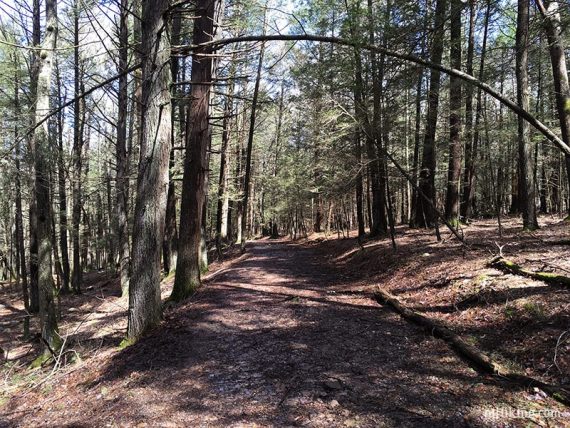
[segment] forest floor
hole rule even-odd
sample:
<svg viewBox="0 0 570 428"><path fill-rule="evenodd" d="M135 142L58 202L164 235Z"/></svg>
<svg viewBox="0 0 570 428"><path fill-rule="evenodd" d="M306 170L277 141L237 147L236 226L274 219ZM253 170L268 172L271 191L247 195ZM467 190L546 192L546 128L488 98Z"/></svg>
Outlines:
<svg viewBox="0 0 570 428"><path fill-rule="evenodd" d="M517 220L506 220L502 238L498 240L496 226L492 221L478 221L464 230L469 250L441 231L445 241L438 243L429 232L397 228L397 251L393 252L389 239L358 241L317 234L304 241L262 240L250 243L244 256L236 253L221 263L214 263L204 287L184 304L166 307L163 324L133 346L118 349L126 326L126 302L118 296L118 284L102 272L87 275L84 295L63 297L61 333L82 359L57 370L27 368L37 345L19 340L23 313L16 290L0 289L0 345L7 354L0 381L0 426L393 426L570 426L570 410L536 389L526 390L475 370L445 344L371 299L377 285L399 297L405 304L445 324L484 351L516 370L552 383L570 383L570 310L570 288L559 287L492 269L486 264L502 244L504 256L530 268L570 274L569 246L561 240L570 238L569 226L557 218L543 217L541 231L522 234ZM167 297L173 278L163 281L163 295Z"/></svg>

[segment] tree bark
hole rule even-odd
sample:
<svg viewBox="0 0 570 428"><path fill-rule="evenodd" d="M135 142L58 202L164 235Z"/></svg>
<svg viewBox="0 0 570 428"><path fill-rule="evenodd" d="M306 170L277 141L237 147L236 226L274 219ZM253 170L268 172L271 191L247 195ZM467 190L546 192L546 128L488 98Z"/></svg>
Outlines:
<svg viewBox="0 0 570 428"><path fill-rule="evenodd" d="M230 82L224 107L224 111L222 135L222 142L221 146L219 179L216 222L216 244L218 253L221 254L221 244L223 240L227 239L228 233L228 205L229 201L227 193L229 163L227 157L231 136L231 127L233 111L233 100L235 85L234 79L236 67L236 54L232 55L232 63L229 75Z"/></svg>
<svg viewBox="0 0 570 428"><path fill-rule="evenodd" d="M35 163L35 194L37 206L38 267L38 280L40 324L42 340L46 346L46 353L55 352L61 347L62 341L58 332L56 302L56 291L54 285L52 273L52 229L50 187L50 152L47 121L43 126L37 127L32 136L33 142L32 146ZM58 26L57 17L57 2L53 0L46 0L45 4L46 16L46 27L44 40L41 46L39 69L37 84L36 122L40 121L50 110L50 98L51 78L57 41Z"/></svg>
<svg viewBox="0 0 570 428"><path fill-rule="evenodd" d="M73 264L71 284L74 292L78 294L81 292L82 273L80 228L82 209L82 168L83 132L84 98L78 99L77 98L82 91L82 80L81 63L79 48L80 39L79 16L79 1L76 0L74 5L74 93L76 98L74 105L73 149L73 167L72 188L73 192L72 227Z"/></svg>
<svg viewBox="0 0 570 428"><path fill-rule="evenodd" d="M446 219L452 224L458 224L459 220L459 191L461 172L461 157L462 153L461 130L462 83L460 78L451 75L450 80L450 115L449 119L450 131L449 157L448 178L445 211ZM461 18L462 0L451 0L451 21L450 38L451 42L450 57L451 65L453 69L461 70L462 60L462 50L461 46L462 42L461 34L462 26Z"/></svg>
<svg viewBox="0 0 570 428"><path fill-rule="evenodd" d="M535 0L538 7L544 19L543 22L549 45L549 49L554 81L554 85L556 100L556 104L563 142L570 144L570 87L567 68L565 51L562 39L562 28L558 1L552 1L543 3L542 0ZM570 190L570 154L565 154L568 184ZM570 217L570 193L569 191L567 204L568 214ZM544 165L542 170L544 175Z"/></svg>
<svg viewBox="0 0 570 428"><path fill-rule="evenodd" d="M419 186L421 190L436 207L436 200L435 178L436 168L436 151L435 138L438 115L440 83L441 71L432 68L430 76L430 83L428 95L428 107L426 129L424 138L421 168L419 176ZM431 51L431 63L440 64L442 59L445 27L445 14L447 6L447 0L437 0L435 13L434 32ZM419 226L434 227L437 220L437 216L432 207L420 198L420 204L414 224Z"/></svg>
<svg viewBox="0 0 570 428"><path fill-rule="evenodd" d="M22 298L26 315L24 319L24 337L27 338L29 334L29 320L30 304L26 263L24 237L24 226L22 206L22 192L21 149L19 131L19 127L17 122L14 127L14 138L15 144L14 153L16 173L15 180L15 205L16 211L15 215L16 237L18 251L16 255L18 262L19 270L18 274L21 280ZM14 107L16 118L21 114L19 95L20 78L19 80L19 65L16 54L14 56L15 69L14 90Z"/></svg>
<svg viewBox="0 0 570 428"><path fill-rule="evenodd" d="M409 223L410 227L416 227L420 225L415 224L415 220L418 216L418 210L421 204L420 197L416 187L418 184L418 173L420 153L421 135L421 101L423 77L424 73L423 69L418 68L418 79L416 85L415 115L414 138L414 147L412 165L412 188L411 205Z"/></svg>
<svg viewBox="0 0 570 428"><path fill-rule="evenodd" d="M523 228L526 230L534 230L538 228L535 199L536 197L536 189L534 177L534 161L532 145L530 138L530 131L529 124L520 115L518 118L518 135L519 165L520 183L522 188L520 192L523 222ZM517 102L522 109L528 111L529 105L528 53L529 47L529 0L518 0L516 40L516 67L517 89Z"/></svg>
<svg viewBox="0 0 570 428"><path fill-rule="evenodd" d="M252 163L253 141L255 133L256 116L257 112L259 92L261 80L261 75L265 49L265 43L262 42L257 65L256 79L253 96L250 116L250 120L246 152L245 173L244 180L243 203L242 228L241 226L242 233L240 245L244 250L247 237L250 232L247 228L248 212L249 214L248 206L250 195L250 187Z"/></svg>
<svg viewBox="0 0 570 428"><path fill-rule="evenodd" d="M167 65L170 59L170 42L167 32L167 12L170 5L168 0L147 1L142 2L142 90L141 94L142 110L140 159L139 163L133 234L132 259L132 273L129 285L129 295L128 336L129 340L136 340L146 331L158 324L161 318L161 301L160 290L161 268L161 251L163 239L168 183L168 167L171 144L171 98L170 94L171 72Z"/></svg>
<svg viewBox="0 0 570 428"><path fill-rule="evenodd" d="M367 148L369 159L370 176L372 188L372 227L370 233L371 236L377 236L386 232L388 227L386 217L386 190L385 161L380 153L382 145L381 118L382 82L383 78L379 74L383 74L384 60L380 60L380 68L378 65L378 59L375 52L371 52L371 67L370 72L372 76L373 108L372 117L367 130ZM367 15L369 35L369 44L375 45L375 24L373 14L372 0L367 0ZM385 6L389 9L389 5Z"/></svg>
<svg viewBox="0 0 570 428"><path fill-rule="evenodd" d="M209 112L212 72L212 56L203 55L203 51L198 50L193 54L191 79L194 83L191 89L191 105L187 112L186 151L182 189L181 213L178 255L175 280L171 298L176 301L183 300L194 292L201 282L200 257L203 211L206 194L205 184L207 171L207 153L210 133ZM199 17L194 21L193 44L198 45L211 41L214 33L214 17L217 0L198 0L196 6L196 12Z"/></svg>
<svg viewBox="0 0 570 428"><path fill-rule="evenodd" d="M475 131L472 135L472 123L469 105L472 94L472 86L468 84L468 97L466 109L466 138L464 178L463 183L461 209L461 217L467 222L472 215L475 192L475 165L479 141L479 126L482 113L482 92L480 87L477 92L475 127ZM481 82L484 75L484 71L488 33L491 2L487 0L487 6L485 16L483 37L480 62L478 78ZM466 72L472 75L474 70ZM471 9L475 7L472 4Z"/></svg>
<svg viewBox="0 0 570 428"><path fill-rule="evenodd" d="M65 294L70 293L70 270L68 246L68 228L67 205L66 176L66 172L64 158L63 131L63 111L60 111L57 116L58 160L58 181L59 203L59 232L60 230L59 242L62 264L62 283L60 293ZM56 66L57 91L58 103L60 107L63 103L61 91L61 78L59 68L59 64L56 60L55 68Z"/></svg>
<svg viewBox="0 0 570 428"><path fill-rule="evenodd" d="M176 209L176 187L173 178L175 163L175 154L174 147L177 141L184 141L184 102L179 99L179 91L177 91L177 86L173 86L174 96L172 110L172 146L169 163L169 184L168 188L164 238L163 245L163 263L164 271L167 275L176 266L177 252L177 232ZM178 45L181 40L181 30L182 20L181 15L177 13L172 17L171 34L171 41L172 45ZM178 58L173 57L171 60L171 67L172 81L175 82L179 79L180 61ZM176 116L176 107L178 107L179 116L177 125Z"/></svg>
<svg viewBox="0 0 570 428"><path fill-rule="evenodd" d="M29 247L30 259L30 313L39 313L39 300L38 277L39 273L38 262L38 238L37 234L38 220L37 205L36 198L32 196L29 207L29 215L30 243ZM41 34L40 19L40 0L33 0L33 20L32 41L33 47L39 47ZM30 79L31 85L31 99L35 102L37 102L38 93L37 89L38 85L38 78L40 63L40 56L37 50L33 56ZM31 171L33 177L31 189L34 196L36 192L35 173L35 162L33 158L34 149L33 144L33 134L28 145L32 154ZM32 108L31 123L37 126L36 110Z"/></svg>
<svg viewBox="0 0 570 428"><path fill-rule="evenodd" d="M128 75L123 73L128 69L128 53L129 39L128 24L129 0L121 0L119 16L119 50L118 73L122 74L119 79L118 96L118 106L116 152L116 182L115 186L116 194L116 226L118 261L121 294L127 297L129 289L129 276L130 270L128 224L128 185L129 187L127 148L127 125L128 103Z"/></svg>

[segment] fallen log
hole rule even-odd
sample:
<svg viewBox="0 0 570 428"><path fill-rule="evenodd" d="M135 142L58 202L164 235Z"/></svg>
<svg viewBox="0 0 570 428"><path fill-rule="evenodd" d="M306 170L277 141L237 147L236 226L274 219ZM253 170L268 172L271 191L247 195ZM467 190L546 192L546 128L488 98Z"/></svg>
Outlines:
<svg viewBox="0 0 570 428"><path fill-rule="evenodd" d="M414 323L422 327L430 334L447 342L456 353L471 363L484 372L528 389L531 388L538 388L556 400L566 405L570 405L570 390L561 386L547 384L539 380L528 376L513 372L500 364L474 346L468 343L460 336L438 321L427 317L421 313L411 310L401 303L396 297L384 290L378 287L374 294L375 299L378 303L388 305L405 319Z"/></svg>
<svg viewBox="0 0 570 428"><path fill-rule="evenodd" d="M566 286L570 286L570 277L565 276L548 272L542 272L540 271L536 272L525 269L521 266L501 256L497 256L490 261L488 265L504 272L510 273L542 281L548 284Z"/></svg>

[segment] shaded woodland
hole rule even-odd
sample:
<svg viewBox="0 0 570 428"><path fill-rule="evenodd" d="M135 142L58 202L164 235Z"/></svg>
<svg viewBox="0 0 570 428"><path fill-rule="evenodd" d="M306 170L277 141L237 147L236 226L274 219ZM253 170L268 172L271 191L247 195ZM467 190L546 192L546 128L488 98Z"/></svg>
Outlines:
<svg viewBox="0 0 570 428"><path fill-rule="evenodd" d="M485 373L524 390L540 390L547 407L570 403L570 326L568 317L570 189L570 86L567 67L570 14L567 3L543 0L290 0L111 0L0 0L0 302L2 309L0 356L6 360L6 375L32 367L53 374L79 363L93 351L91 332L102 329L101 347L112 346L115 353L104 358L120 371L164 335L176 343L175 322L190 330L209 311L240 330L238 312L265 307L244 290L283 299L282 327L297 315L311 318L310 311L293 307L300 299L308 305L328 302L336 292L351 299L349 312L371 324L368 311L377 301L447 342L456 353ZM340 393L352 380L342 377L324 380L329 411L350 401ZM397 335L400 328L416 340L409 351L422 353L420 334L382 314L385 330ZM477 419L454 420L451 404L441 403L442 420L430 415L431 423L484 423ZM344 416L340 426L373 426L379 419L345 423L368 412L357 406ZM244 423L297 424L289 415L245 418ZM337 340L376 350L372 335L364 343L352 338L357 321ZM326 326L347 317L339 308L322 314ZM485 383L481 397L500 397L500 383ZM205 337L197 345L200 362L211 336L196 327ZM301 333L312 346L324 346L308 330ZM125 373L98 373L101 379L122 379ZM241 421L237 417L209 422L226 426ZM8 385L0 403L20 390ZM384 424L402 424L406 417L396 416ZM312 284L301 292L288 283ZM415 371L396 395L410 388ZM261 319L244 318L263 331ZM362 370L376 370L367 356ZM9 424L25 423L14 415Z"/></svg>

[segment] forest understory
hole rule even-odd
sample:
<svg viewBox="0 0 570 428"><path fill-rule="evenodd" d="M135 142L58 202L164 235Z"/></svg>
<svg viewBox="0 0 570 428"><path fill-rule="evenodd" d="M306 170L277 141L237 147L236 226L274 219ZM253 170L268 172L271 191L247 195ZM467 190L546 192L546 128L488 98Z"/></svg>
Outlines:
<svg viewBox="0 0 570 428"><path fill-rule="evenodd" d="M526 388L486 373L459 357L447 344L398 316L392 309L373 300L377 286L392 294L408 307L438 321L505 367L549 384L568 386L570 369L570 288L495 269L489 264L498 253L528 270L568 276L570 272L568 223L556 216L541 216L539 231L522 233L518 219L503 220L502 238L498 238L496 222L481 220L463 228L467 247L442 231L441 243L429 231L397 227L395 252L389 238L358 240L354 231L347 238L321 233L299 241L264 239L250 242L245 254L234 248L220 261L214 262L202 288L189 300L177 305L166 303L163 323L132 346L120 349L126 326L127 301L121 299L118 279L100 271L85 276L84 294L62 298L60 331L66 342L59 367L28 368L42 346L38 339L23 341L21 336L24 311L16 290L2 284L0 312L2 332L0 346L4 351L0 405L0 426L270 426L569 426L568 408L535 386ZM162 280L163 302L171 291L173 276Z"/></svg>

